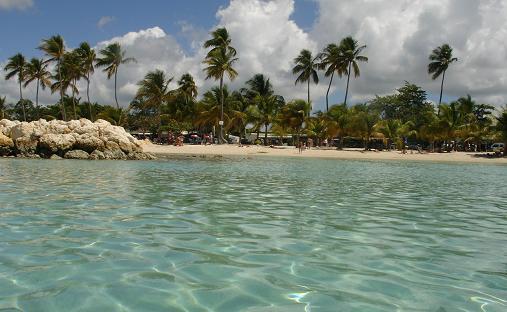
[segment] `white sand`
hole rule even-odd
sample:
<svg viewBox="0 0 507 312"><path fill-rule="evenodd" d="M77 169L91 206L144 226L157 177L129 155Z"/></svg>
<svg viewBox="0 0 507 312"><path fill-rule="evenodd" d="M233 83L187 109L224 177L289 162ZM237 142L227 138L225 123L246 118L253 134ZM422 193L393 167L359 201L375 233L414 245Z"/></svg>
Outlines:
<svg viewBox="0 0 507 312"><path fill-rule="evenodd" d="M444 153L428 153L420 154L416 152L404 154L398 151L386 151L378 152L370 151L366 152L359 149L348 149L341 151L333 149L316 149L306 150L301 153L295 148L272 148L261 146L238 147L237 145L207 145L209 146L195 145L173 146L163 145L145 144L143 147L145 152L149 152L159 156L222 156L241 156L245 157L256 156L269 156L292 157L315 158L344 159L381 160L401 160L422 161L445 162L487 163L494 164L507 164L507 158L492 158L478 157L481 153L460 152Z"/></svg>

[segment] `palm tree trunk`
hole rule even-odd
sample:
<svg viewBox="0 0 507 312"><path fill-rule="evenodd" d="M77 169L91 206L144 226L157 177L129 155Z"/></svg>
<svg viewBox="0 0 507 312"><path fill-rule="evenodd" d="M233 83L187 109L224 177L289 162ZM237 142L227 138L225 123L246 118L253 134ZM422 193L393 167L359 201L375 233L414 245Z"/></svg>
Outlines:
<svg viewBox="0 0 507 312"><path fill-rule="evenodd" d="M24 103L22 93L22 82L20 78L19 80L19 85L20 99L20 103L22 107L23 117L25 122L27 121L26 116L25 104Z"/></svg>
<svg viewBox="0 0 507 312"><path fill-rule="evenodd" d="M266 123L264 124L265 128L264 143L265 146L269 145L267 143L268 129L268 125L270 125Z"/></svg>
<svg viewBox="0 0 507 312"><path fill-rule="evenodd" d="M326 112L330 111L329 110L329 99L328 101L329 94L333 79L334 75L334 71L333 71L331 76L328 88L326 94Z"/></svg>
<svg viewBox="0 0 507 312"><path fill-rule="evenodd" d="M119 106L117 96L117 71L116 69L115 74L114 91L116 106L119 113L118 126L120 126L121 125L121 121L122 113Z"/></svg>
<svg viewBox="0 0 507 312"><path fill-rule="evenodd" d="M77 120L77 116L75 102L75 85L76 83L74 79L74 86L72 86L72 100L74 116L74 119Z"/></svg>
<svg viewBox="0 0 507 312"><path fill-rule="evenodd" d="M36 96L36 101L37 115L38 120L40 117L40 108L38 103L39 87L40 79L37 79Z"/></svg>
<svg viewBox="0 0 507 312"><path fill-rule="evenodd" d="M60 101L62 112L62 117L65 122L66 120L66 113L65 106L63 100L63 87L61 71L61 58L59 58L58 61L58 69L60 85Z"/></svg>
<svg viewBox="0 0 507 312"><path fill-rule="evenodd" d="M312 110L311 104L310 101L310 79L308 79L307 85L308 83L307 93L308 103L310 106L310 110L308 114L308 116L309 116Z"/></svg>
<svg viewBox="0 0 507 312"><path fill-rule="evenodd" d="M93 122L92 108L89 95L89 87L90 83L89 76L90 78L90 73L88 70L87 75L87 98L89 109L90 120Z"/></svg>
<svg viewBox="0 0 507 312"><path fill-rule="evenodd" d="M219 144L222 144L224 139L223 126L224 120L224 101L223 82L223 73L220 78L220 94L221 92L220 101L221 106L220 121L220 127L219 140Z"/></svg>
<svg viewBox="0 0 507 312"><path fill-rule="evenodd" d="M349 85L351 69L351 64L353 63L349 62L349 66L347 76L347 81L345 97L344 103L345 107L347 105L347 101L348 95Z"/></svg>
<svg viewBox="0 0 507 312"><path fill-rule="evenodd" d="M445 71L444 69L442 76L441 87L439 100L438 113L439 115L440 111L440 107L442 99L443 91L444 82L445 76Z"/></svg>

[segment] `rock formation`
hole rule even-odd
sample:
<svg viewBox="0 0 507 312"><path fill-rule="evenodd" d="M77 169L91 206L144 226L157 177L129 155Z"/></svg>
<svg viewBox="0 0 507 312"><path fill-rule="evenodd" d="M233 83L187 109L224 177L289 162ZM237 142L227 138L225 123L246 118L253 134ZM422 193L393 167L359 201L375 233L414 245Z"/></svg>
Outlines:
<svg viewBox="0 0 507 312"><path fill-rule="evenodd" d="M151 159L155 157L143 152L140 142L133 137L121 127L112 125L108 122L100 119L93 123L87 119L73 120L67 122L59 120L47 121L43 119L31 122L22 122L3 119L0 123L0 156L12 156L36 158L40 157L55 159L63 158L74 159L119 159L124 160Z"/></svg>

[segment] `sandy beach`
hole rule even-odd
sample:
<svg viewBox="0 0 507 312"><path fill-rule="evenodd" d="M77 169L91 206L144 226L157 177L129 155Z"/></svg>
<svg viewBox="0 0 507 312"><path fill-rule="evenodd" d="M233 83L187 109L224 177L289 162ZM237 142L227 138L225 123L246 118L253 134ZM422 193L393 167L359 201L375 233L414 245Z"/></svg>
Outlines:
<svg viewBox="0 0 507 312"><path fill-rule="evenodd" d="M415 152L404 154L398 151L384 151L380 152L370 151L365 151L358 149L348 149L340 151L333 149L321 149L315 148L299 153L298 149L290 147L280 148L273 148L261 146L246 146L240 147L236 145L207 145L209 146L197 145L171 146L164 145L147 144L143 147L145 152L152 153L160 157L214 157L218 156L227 157L263 157L267 156L278 157L324 158L329 159L350 159L373 160L399 160L420 161L443 162L479 163L500 164L507 164L507 158L486 158L483 153L460 152L444 153L426 153L420 154Z"/></svg>

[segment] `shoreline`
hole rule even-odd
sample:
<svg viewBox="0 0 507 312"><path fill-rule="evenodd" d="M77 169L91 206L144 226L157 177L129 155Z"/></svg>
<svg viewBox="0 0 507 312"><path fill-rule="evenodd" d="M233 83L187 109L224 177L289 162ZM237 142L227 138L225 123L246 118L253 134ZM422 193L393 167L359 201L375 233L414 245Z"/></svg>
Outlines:
<svg viewBox="0 0 507 312"><path fill-rule="evenodd" d="M149 143L143 145L144 152L151 153L158 157L167 158L185 158L194 157L208 158L267 157L315 158L322 159L365 160L395 160L406 161L429 162L466 163L497 164L502 164L507 165L507 157L491 158L483 157L484 153L462 152L440 153L412 153L403 154L398 151L365 151L361 149L347 149L343 150L329 149L321 149L315 148L304 151L300 154L297 148L273 148L261 146L246 146L240 147L236 145L187 145L181 146L159 145Z"/></svg>

